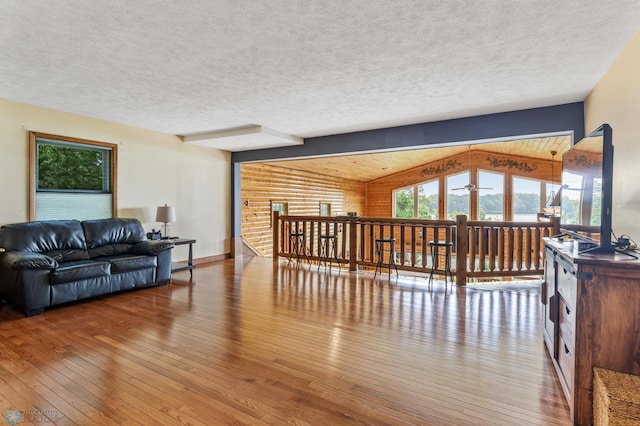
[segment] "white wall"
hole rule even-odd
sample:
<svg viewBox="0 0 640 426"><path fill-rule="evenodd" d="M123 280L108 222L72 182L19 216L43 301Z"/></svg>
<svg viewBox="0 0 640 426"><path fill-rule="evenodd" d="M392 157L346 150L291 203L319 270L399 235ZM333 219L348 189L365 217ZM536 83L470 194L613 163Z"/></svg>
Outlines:
<svg viewBox="0 0 640 426"><path fill-rule="evenodd" d="M618 235L627 233L640 245L640 85L640 30L633 38L585 101L585 131L589 132L596 129L601 123L609 123L612 128L614 151L613 206L612 216L614 232Z"/></svg>
<svg viewBox="0 0 640 426"><path fill-rule="evenodd" d="M28 202L29 180L28 131L34 131L119 144L118 153L118 217L138 217L147 231L160 226L155 220L155 210L158 205L175 205L177 222L171 225L171 234L183 237L195 238L194 255L195 259L230 253L230 153L184 143L176 136L4 100L0 100L0 189L0 224L28 221ZM186 246L180 246L174 252L174 260L184 260L187 255Z"/></svg>

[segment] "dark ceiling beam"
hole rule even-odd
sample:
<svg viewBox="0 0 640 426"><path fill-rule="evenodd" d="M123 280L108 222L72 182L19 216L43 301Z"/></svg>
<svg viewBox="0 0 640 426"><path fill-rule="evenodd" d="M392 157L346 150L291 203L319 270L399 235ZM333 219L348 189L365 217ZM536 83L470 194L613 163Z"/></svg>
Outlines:
<svg viewBox="0 0 640 426"><path fill-rule="evenodd" d="M231 182L232 201L231 205L232 237L240 237L240 209L240 165L244 162L265 161L279 159L314 157L328 155L362 153L398 149L423 148L483 140L518 139L526 137L572 133L574 142L584 138L584 106L582 101L568 104L499 113L395 127L311 138L306 139L303 145L238 152L232 153L231 162L232 177Z"/></svg>

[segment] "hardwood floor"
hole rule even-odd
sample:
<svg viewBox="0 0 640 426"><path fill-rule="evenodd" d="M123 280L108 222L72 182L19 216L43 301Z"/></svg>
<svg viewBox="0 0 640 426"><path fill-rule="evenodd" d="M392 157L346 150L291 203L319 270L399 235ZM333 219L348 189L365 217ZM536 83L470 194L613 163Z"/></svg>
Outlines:
<svg viewBox="0 0 640 426"><path fill-rule="evenodd" d="M43 315L27 318L8 305L0 306L0 415L21 415L22 423L145 425L160 424L276 424L321 425L345 424L410 425L570 425L568 410L550 360L543 347L538 286L495 289L457 288L446 292L441 282L428 292L425 278L373 279L373 274L317 270L316 266L289 267L260 257L241 263L232 259L196 268L191 283L187 271L174 274L173 282L167 286L130 292L47 310Z"/></svg>

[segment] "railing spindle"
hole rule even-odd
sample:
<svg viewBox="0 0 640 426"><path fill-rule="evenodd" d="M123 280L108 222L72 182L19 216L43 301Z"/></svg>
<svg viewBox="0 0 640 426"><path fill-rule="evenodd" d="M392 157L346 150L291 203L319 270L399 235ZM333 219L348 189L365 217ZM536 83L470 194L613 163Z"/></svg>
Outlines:
<svg viewBox="0 0 640 426"><path fill-rule="evenodd" d="M292 248L290 234L296 231L304 233L309 260L315 262L320 260L320 235L336 235L336 257L343 266L349 265L349 270L356 271L362 268L374 268L378 259L375 250L375 238L396 238L395 253L385 252L383 262L388 263L388 256L396 255L398 269L421 273L427 276L431 268L429 241L448 241L454 243L452 266L458 283L464 284L466 278L485 277L541 275L543 266L542 237L552 235L558 221L544 222L507 222L467 221L465 215L455 221L447 220L392 219L386 218L358 218L354 219L307 216L281 216L274 211L273 242L273 258L290 257ZM440 272L444 266L442 262L436 267Z"/></svg>

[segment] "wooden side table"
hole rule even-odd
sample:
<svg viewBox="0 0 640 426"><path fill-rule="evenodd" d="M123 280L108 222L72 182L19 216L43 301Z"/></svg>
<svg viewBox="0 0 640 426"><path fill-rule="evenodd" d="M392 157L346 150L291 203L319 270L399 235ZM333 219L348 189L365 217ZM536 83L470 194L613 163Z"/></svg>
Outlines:
<svg viewBox="0 0 640 426"><path fill-rule="evenodd" d="M189 270L192 277L192 270L196 267L193 263L193 256L192 245L197 241L194 239L190 239L179 238L175 239L171 239L169 240L177 246L180 245L189 245L188 254L188 258L187 262L172 262L172 266L171 273L185 270Z"/></svg>

